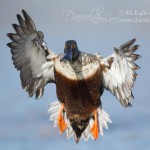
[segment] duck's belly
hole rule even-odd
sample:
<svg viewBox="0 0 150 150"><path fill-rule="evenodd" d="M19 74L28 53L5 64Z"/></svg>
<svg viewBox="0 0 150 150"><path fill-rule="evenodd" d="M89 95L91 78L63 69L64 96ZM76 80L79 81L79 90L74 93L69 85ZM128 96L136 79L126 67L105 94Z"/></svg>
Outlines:
<svg viewBox="0 0 150 150"><path fill-rule="evenodd" d="M98 64L94 64L90 64L85 66L79 66L78 68L74 68L68 64L66 66L64 65L56 64L55 69L55 78L57 95L58 99L65 104L65 108L68 114L72 115L77 114L81 116L83 115L83 116L91 114L92 111L100 105L100 88L101 82L100 71L100 67Z"/></svg>

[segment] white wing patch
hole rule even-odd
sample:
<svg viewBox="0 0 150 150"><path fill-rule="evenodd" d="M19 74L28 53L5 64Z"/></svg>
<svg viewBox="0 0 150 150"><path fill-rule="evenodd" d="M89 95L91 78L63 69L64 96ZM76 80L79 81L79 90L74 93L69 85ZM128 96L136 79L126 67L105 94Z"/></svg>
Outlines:
<svg viewBox="0 0 150 150"><path fill-rule="evenodd" d="M42 73L43 77L47 80L45 81L55 81L54 72L54 61L49 61L45 63L44 63L41 68Z"/></svg>
<svg viewBox="0 0 150 150"><path fill-rule="evenodd" d="M104 87L117 97L117 98L125 108L131 105L131 103L130 103L133 98L133 95L131 90L133 86L135 80L137 76L135 70L139 69L139 66L134 63L133 61L139 58L140 58L140 56L136 54L132 54L140 47L137 45L132 46L132 45L135 41L135 39L134 39L130 41L122 45L121 45L119 49L115 48L115 53L114 53L110 56L101 60L101 65L103 69L102 75L103 77L103 83Z"/></svg>
<svg viewBox="0 0 150 150"><path fill-rule="evenodd" d="M108 129L107 123L112 123L112 122L109 117L109 116L105 111L100 108L98 108L97 111L98 115L99 129L100 134L103 135L103 128ZM48 113L50 113L50 121L54 121L54 127L57 127L58 125L57 121L59 113L61 107L61 103L58 101L56 101L50 104L50 109L49 107ZM94 138L91 132L91 129L94 121L92 117L89 122L89 124L82 134L81 139L83 138L86 142L90 138L94 140ZM71 126L68 117L67 119L67 115L65 111L63 116L67 127L66 131L67 139L70 139L71 137L75 138L75 132L74 132L72 127Z"/></svg>

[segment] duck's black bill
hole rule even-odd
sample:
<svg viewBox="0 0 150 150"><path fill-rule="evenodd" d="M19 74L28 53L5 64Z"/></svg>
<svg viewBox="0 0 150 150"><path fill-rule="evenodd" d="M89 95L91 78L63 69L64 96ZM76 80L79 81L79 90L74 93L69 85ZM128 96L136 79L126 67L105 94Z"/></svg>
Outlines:
<svg viewBox="0 0 150 150"><path fill-rule="evenodd" d="M63 58L59 60L62 61L71 61L72 63L72 50L71 49L69 50L65 53L64 54Z"/></svg>

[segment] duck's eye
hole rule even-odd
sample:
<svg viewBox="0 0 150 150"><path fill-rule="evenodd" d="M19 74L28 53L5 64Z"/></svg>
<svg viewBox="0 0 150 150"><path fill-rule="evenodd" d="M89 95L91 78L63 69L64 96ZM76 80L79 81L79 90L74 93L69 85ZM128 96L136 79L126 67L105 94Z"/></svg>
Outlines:
<svg viewBox="0 0 150 150"><path fill-rule="evenodd" d="M74 48L76 48L76 44L74 42L73 47Z"/></svg>

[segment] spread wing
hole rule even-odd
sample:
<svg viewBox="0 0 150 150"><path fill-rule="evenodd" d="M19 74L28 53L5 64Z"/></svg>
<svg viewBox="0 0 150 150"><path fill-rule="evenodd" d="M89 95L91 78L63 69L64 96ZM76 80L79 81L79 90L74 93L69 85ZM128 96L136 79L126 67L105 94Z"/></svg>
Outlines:
<svg viewBox="0 0 150 150"><path fill-rule="evenodd" d="M131 105L131 103L130 103L133 98L132 89L134 82L137 76L137 73L134 71L140 68L139 66L134 63L134 61L141 57L140 56L133 53L140 47L137 45L133 45L133 44L136 40L134 39L122 45L118 48L114 48L115 52L111 55L108 57L103 59L101 64L103 69L102 76L103 80L103 84L106 89L110 91L113 95L115 95L120 102L124 107L127 107Z"/></svg>
<svg viewBox="0 0 150 150"><path fill-rule="evenodd" d="M28 92L30 97L34 95L36 92L36 98L40 98L43 94L44 90L44 86L49 82L54 82L54 74L53 70L54 66L54 62L52 60L48 60L47 57L53 58L56 56L53 52L49 50L45 42L44 41L44 36L42 32L36 30L35 24L34 23L27 13L23 10L22 10L24 18L19 15L17 15L18 21L19 21L19 25L15 24L13 24L14 30L15 28L16 34L12 33L6 34L9 36L8 37L13 41L7 44L11 49L13 62L15 66L19 71L20 69L20 76L23 89L24 89Z"/></svg>

